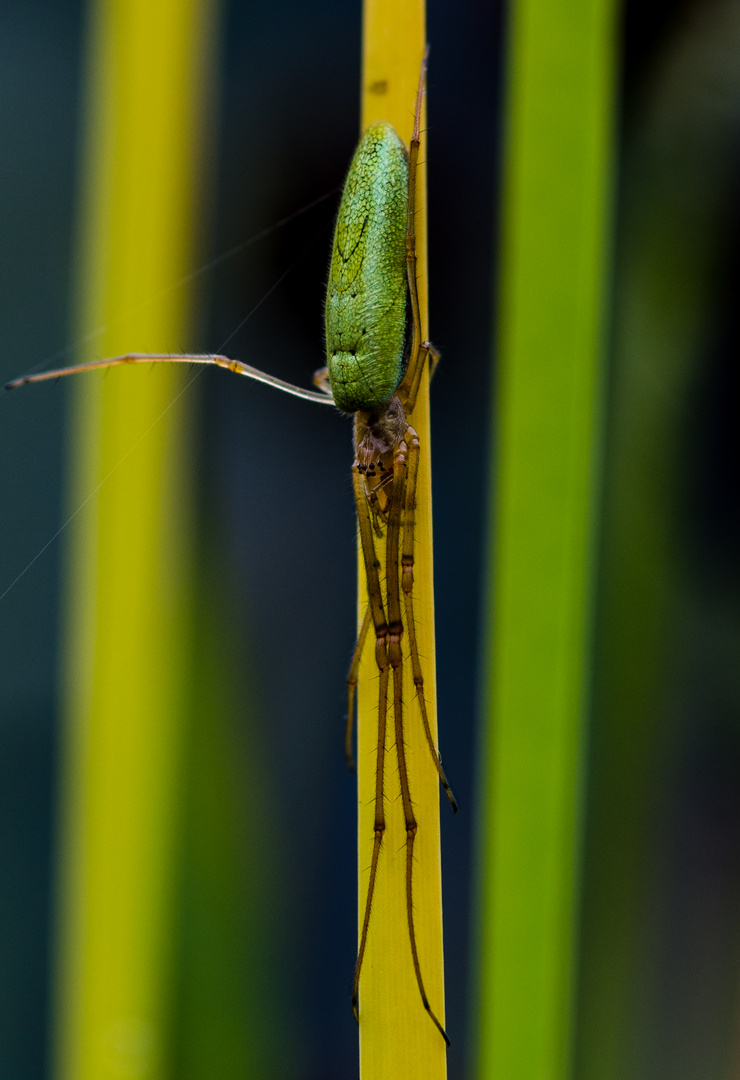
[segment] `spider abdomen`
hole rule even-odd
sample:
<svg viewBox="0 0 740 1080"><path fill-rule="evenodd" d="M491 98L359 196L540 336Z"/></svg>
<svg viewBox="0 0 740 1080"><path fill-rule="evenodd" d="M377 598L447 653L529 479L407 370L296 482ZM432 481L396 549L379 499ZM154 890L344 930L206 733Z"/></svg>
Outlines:
<svg viewBox="0 0 740 1080"><path fill-rule="evenodd" d="M333 399L339 409L348 413L360 410L374 412L391 398L403 377L405 361L407 276L406 272L406 241L408 193L408 162L405 146L390 123L380 121L368 126L358 146L347 175L335 229L325 313L327 363Z"/></svg>

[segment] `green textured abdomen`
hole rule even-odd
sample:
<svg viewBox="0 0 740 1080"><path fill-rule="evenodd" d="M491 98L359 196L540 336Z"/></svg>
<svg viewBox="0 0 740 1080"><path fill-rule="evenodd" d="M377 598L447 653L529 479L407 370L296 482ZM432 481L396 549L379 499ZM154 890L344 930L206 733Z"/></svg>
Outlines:
<svg viewBox="0 0 740 1080"><path fill-rule="evenodd" d="M332 394L337 407L344 412L375 411L391 398L403 377L405 360L407 283L405 241L408 192L408 164L405 146L391 125L381 121L369 125L357 147L344 187L334 237L325 314L327 363Z"/></svg>

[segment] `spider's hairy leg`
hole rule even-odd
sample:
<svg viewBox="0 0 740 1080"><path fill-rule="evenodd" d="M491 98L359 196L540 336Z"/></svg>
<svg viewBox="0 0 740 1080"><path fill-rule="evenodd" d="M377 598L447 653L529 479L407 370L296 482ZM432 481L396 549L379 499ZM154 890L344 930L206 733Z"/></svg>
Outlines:
<svg viewBox="0 0 740 1080"><path fill-rule="evenodd" d="M430 382L436 371L438 365L441 359L441 353L429 342L424 342L422 345L422 349L426 350L429 357L430 369Z"/></svg>
<svg viewBox="0 0 740 1080"><path fill-rule="evenodd" d="M409 413L413 411L421 377L419 370L422 366L421 317L417 283L417 264L415 228L417 173L420 139L421 106L426 72L426 55L422 62L418 87L413 134L409 149L407 215L405 244L406 252L406 269L411 315L412 335L408 366L402 382L397 391Z"/></svg>
<svg viewBox="0 0 740 1080"><path fill-rule="evenodd" d="M441 358L439 351L429 342L425 342L420 345L415 357L411 357L404 379L398 389L398 395L401 400L407 415L412 413L420 387L424 369L428 360L431 379Z"/></svg>
<svg viewBox="0 0 740 1080"><path fill-rule="evenodd" d="M376 489L372 489L367 495L368 502L375 534L378 538L382 540L384 533L384 527L387 523L387 516L385 511L381 506Z"/></svg>
<svg viewBox="0 0 740 1080"><path fill-rule="evenodd" d="M413 680L416 691L426 741L440 780L454 812L459 809L442 767L440 754L434 742L429 722L424 691L424 679L418 651L413 602L413 582L416 492L419 457L419 440L416 432L409 426L406 433L408 449L408 462L401 562L402 571L401 580L410 650Z"/></svg>
<svg viewBox="0 0 740 1080"><path fill-rule="evenodd" d="M427 358L431 361L430 378L440 359L440 353L427 341L422 341L421 314L417 282L416 234L415 229L418 160L420 145L421 106L426 72L426 54L421 67L417 96L413 134L409 149L408 194L405 247L406 251L406 269L412 333L408 363L402 382L396 390L408 415L413 412Z"/></svg>
<svg viewBox="0 0 740 1080"><path fill-rule="evenodd" d="M393 673L393 701L395 736L399 776L406 831L406 907L409 941L417 984L424 1008L449 1046L449 1040L444 1029L431 1007L424 986L417 946L413 908L413 874L414 846L418 828L413 809L408 776L404 728L402 684L403 680L403 661L401 645L403 626L401 611L399 577L401 524L407 501L408 445L403 439L393 457L393 481L389 505L386 550L386 582L389 640L389 658Z"/></svg>
<svg viewBox="0 0 740 1080"><path fill-rule="evenodd" d="M384 782L387 704L389 673L388 642L388 628L383 603L379 573L380 565L375 550L372 521L367 495L365 481L356 461L353 470L353 482L361 544L365 567L370 616L376 633L375 659L379 672L378 733L376 767L374 825L374 839L366 901L353 983L352 1004L355 1017L359 1021L359 986L361 970L367 943L369 925L383 835L385 831Z"/></svg>
<svg viewBox="0 0 740 1080"><path fill-rule="evenodd" d="M295 396L323 404L334 404L329 390L319 393L296 386L242 362L219 354L132 353L134 352L104 359L19 377L5 384L5 390L16 389L21 386L60 378L60 377L124 365L158 363L168 363L213 365L250 378L274 387Z"/></svg>
<svg viewBox="0 0 740 1080"><path fill-rule="evenodd" d="M356 771L356 765L352 749L352 741L356 690L359 678L359 668L364 647L372 617L372 609L370 604L368 603L360 632L357 639L349 672L347 677L348 699L348 707L345 734L345 756L348 767L352 772Z"/></svg>

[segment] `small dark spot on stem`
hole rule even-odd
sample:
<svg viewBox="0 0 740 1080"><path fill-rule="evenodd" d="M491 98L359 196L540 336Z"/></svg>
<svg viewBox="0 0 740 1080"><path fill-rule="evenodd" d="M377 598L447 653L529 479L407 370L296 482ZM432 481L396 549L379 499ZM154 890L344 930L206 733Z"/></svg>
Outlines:
<svg viewBox="0 0 740 1080"><path fill-rule="evenodd" d="M382 95L386 94L388 90L388 84L387 80L378 80L370 84L369 88L369 92L373 94Z"/></svg>

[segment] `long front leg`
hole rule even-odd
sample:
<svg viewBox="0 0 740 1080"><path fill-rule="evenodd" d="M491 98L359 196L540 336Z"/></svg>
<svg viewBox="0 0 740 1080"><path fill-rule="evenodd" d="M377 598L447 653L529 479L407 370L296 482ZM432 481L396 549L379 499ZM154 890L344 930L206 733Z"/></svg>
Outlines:
<svg viewBox="0 0 740 1080"><path fill-rule="evenodd" d="M348 705L345 732L345 757L348 768L354 772L356 768L352 747L356 691L359 677L359 668L372 617L372 606L368 603L362 625L357 639L349 672L347 677Z"/></svg>
<svg viewBox="0 0 740 1080"><path fill-rule="evenodd" d="M407 208L406 241L406 264L411 312L412 337L407 372L403 382L412 389L403 396L409 403L409 412L413 409L420 377L416 371L422 367L421 346L421 320L417 286L416 267L417 260L415 226L417 183L417 169L420 144L420 131L421 107L426 70L426 53L422 62L417 94L414 127L409 149L409 190Z"/></svg>
<svg viewBox="0 0 740 1080"><path fill-rule="evenodd" d="M159 362L168 363L214 365L274 387L295 396L323 404L334 404L330 392L319 393L298 387L268 374L247 364L219 354L176 354L154 353L129 353L123 355L20 377L5 384L5 390L12 390L24 385L57 379L64 376L124 365L146 364Z"/></svg>
<svg viewBox="0 0 740 1080"><path fill-rule="evenodd" d="M413 810L407 768L403 710L403 661L401 643L403 628L401 613L399 580L401 524L407 501L407 444L403 441L394 454L393 480L388 517L386 556L386 582L389 640L389 658L393 673L394 725L400 784L406 831L406 910L409 941L416 980L423 1006L448 1045L449 1040L443 1027L430 1006L423 981L416 939L413 905L413 875L414 847L418 826Z"/></svg>
<svg viewBox="0 0 740 1080"><path fill-rule="evenodd" d="M421 110L426 72L426 52L421 67L417 96L414 127L409 149L409 187L405 244L406 252L406 268L412 332L408 363L405 375L397 391L409 415L413 411L427 359L432 356L432 372L439 359L439 354L428 341L422 341L422 324L417 282L416 232L417 174L420 140Z"/></svg>
<svg viewBox="0 0 740 1080"><path fill-rule="evenodd" d="M360 976L366 947L381 846L385 830L384 785L387 704L389 673L388 640L388 626L383 605L379 574L380 565L375 551L372 520L363 477L355 463L353 470L353 482L361 544L365 569L370 613L376 636L375 657L379 672L378 732L375 788L374 839L368 887L353 984L352 1003L355 1016L359 1023L359 1009L358 1005Z"/></svg>
<svg viewBox="0 0 740 1080"><path fill-rule="evenodd" d="M424 691L424 678L417 645L413 600L413 577L415 530L416 487L419 458L419 441L416 431L409 426L406 433L406 440L408 447L408 460L403 531L403 546L401 559L402 573L401 577L412 667L412 674L426 741L441 783L455 813L459 809L442 767L440 754L434 742L429 722Z"/></svg>

